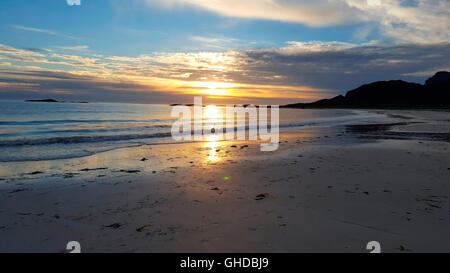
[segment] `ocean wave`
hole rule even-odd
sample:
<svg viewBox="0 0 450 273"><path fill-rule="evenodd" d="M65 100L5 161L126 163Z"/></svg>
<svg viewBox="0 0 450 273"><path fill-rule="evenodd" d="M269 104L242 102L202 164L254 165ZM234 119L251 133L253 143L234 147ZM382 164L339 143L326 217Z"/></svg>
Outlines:
<svg viewBox="0 0 450 273"><path fill-rule="evenodd" d="M30 136L43 135L72 134L72 135L79 134L88 134L111 133L135 131L141 132L144 131L165 129L171 127L171 125L153 125L149 126L138 126L119 128L105 128L83 129L67 129L63 130L59 129L41 130L32 131L16 133L6 133L0 134L0 137L9 137Z"/></svg>
<svg viewBox="0 0 450 273"><path fill-rule="evenodd" d="M108 135L86 136L55 137L34 139L26 139L4 140L0 141L0 147L28 146L48 145L57 144L72 144L91 143L102 142L121 141L142 139L157 138L163 138L172 136L170 132L164 132L166 133L142 134L116 135Z"/></svg>
<svg viewBox="0 0 450 273"><path fill-rule="evenodd" d="M20 126L35 125L53 125L66 124L83 123L81 124L88 123L86 124L97 123L157 123L170 122L171 120L150 119L148 120L123 120L119 119L105 120L100 119L94 120L87 120L80 119L76 120L46 120L24 121L0 121L0 125L16 125Z"/></svg>

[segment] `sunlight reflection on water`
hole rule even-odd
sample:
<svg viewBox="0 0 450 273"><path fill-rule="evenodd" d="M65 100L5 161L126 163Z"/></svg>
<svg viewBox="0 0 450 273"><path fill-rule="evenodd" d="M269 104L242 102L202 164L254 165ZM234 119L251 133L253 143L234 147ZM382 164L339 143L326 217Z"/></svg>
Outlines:
<svg viewBox="0 0 450 273"><path fill-rule="evenodd" d="M206 140L208 141L205 144L205 148L207 148L210 150L208 154L207 161L210 162L218 162L220 159L220 157L216 151L219 146L220 148L220 144L216 135L209 135Z"/></svg>

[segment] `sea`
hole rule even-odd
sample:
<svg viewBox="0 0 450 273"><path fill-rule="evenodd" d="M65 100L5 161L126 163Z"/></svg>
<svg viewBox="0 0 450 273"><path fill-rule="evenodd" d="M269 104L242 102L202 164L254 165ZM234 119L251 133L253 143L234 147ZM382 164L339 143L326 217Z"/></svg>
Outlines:
<svg viewBox="0 0 450 273"><path fill-rule="evenodd" d="M119 148L147 145L163 145L176 142L171 136L171 129L174 122L180 118L171 116L172 106L155 104L101 103L58 103L14 101L0 101L0 162L53 160L82 157ZM308 128L340 126L348 124L374 122L384 118L380 113L362 110L340 110L330 109L326 110L304 109L280 109L280 131L289 130L299 130Z"/></svg>

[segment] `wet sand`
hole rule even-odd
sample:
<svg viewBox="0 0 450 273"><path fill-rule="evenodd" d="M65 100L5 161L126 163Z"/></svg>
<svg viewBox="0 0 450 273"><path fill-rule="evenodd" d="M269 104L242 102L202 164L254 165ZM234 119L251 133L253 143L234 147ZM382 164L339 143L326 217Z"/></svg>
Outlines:
<svg viewBox="0 0 450 273"><path fill-rule="evenodd" d="M382 252L450 252L450 206L450 144L445 137L450 130L450 114L435 112L391 111L393 122L381 128L361 128L343 127L331 130L324 128L282 132L280 150L263 154L258 143L246 142L208 142L142 146L111 151L83 158L56 161L0 163L0 252L64 252L67 241L79 241L83 252L368 252L365 245L370 241L380 241Z"/></svg>

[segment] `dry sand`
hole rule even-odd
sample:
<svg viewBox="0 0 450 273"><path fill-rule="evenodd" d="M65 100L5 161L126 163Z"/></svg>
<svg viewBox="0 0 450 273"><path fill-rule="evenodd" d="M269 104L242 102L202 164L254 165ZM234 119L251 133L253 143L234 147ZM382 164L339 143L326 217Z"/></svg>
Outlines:
<svg viewBox="0 0 450 273"><path fill-rule="evenodd" d="M1 163L0 168L0 240L0 252L63 252L68 241L79 241L83 252L368 252L365 245L370 241L380 241L382 252L450 252L450 155L450 142L446 141L446 135L450 130L449 113L391 111L392 118L403 124L392 126L389 132L360 128L356 131L313 129L283 133L279 151L262 154L257 143L218 142L144 146L111 151L88 157L56 161Z"/></svg>

